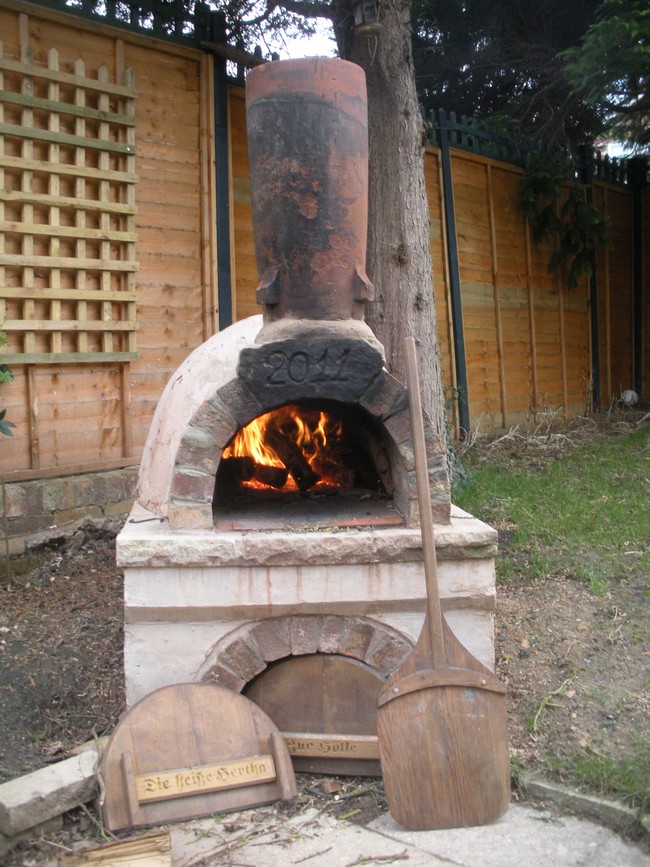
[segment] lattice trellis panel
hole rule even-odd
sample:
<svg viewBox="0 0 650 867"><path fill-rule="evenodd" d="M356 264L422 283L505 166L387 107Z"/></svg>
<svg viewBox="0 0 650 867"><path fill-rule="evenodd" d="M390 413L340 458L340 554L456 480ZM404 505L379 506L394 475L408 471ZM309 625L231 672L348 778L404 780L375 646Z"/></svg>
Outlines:
<svg viewBox="0 0 650 867"><path fill-rule="evenodd" d="M50 50L46 66L33 63L28 46L23 47L20 60L5 58L0 43L0 323L9 340L2 361L10 363L43 363L124 361L137 358L135 214L135 87L133 71L126 70L121 84L111 83L106 67L99 68L96 78L87 77L83 61L77 59L71 72L60 70L57 50Z"/></svg>

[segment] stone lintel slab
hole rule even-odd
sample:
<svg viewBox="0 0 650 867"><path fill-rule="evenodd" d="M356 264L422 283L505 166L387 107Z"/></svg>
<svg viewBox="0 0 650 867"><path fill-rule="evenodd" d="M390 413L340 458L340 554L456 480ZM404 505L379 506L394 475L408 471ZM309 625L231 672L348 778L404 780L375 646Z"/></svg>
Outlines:
<svg viewBox="0 0 650 867"><path fill-rule="evenodd" d="M203 610L217 612L239 610L249 617L259 617L272 610L287 615L304 611L321 613L330 610L348 614L423 606L426 591L422 562L399 563L266 567L226 567L126 568L125 573L125 615L128 620L147 620L147 609L169 612L168 620L180 615L184 610L198 612ZM441 561L438 574L441 597L449 600L450 605L472 606L493 609L495 592L493 560Z"/></svg>
<svg viewBox="0 0 650 867"><path fill-rule="evenodd" d="M385 527L373 529L342 529L338 531L262 531L172 530L167 522L136 504L117 540L117 563L123 567L173 567L253 566L376 563L391 563L422 561L421 534L419 528ZM437 556L440 561L494 558L497 548L497 532L486 524L452 506L451 523L435 527Z"/></svg>

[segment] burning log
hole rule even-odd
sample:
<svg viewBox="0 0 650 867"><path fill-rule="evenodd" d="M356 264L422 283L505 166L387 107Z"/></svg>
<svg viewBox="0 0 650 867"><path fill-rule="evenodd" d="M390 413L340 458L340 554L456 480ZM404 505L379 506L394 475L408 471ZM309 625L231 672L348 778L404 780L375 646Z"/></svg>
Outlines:
<svg viewBox="0 0 650 867"><path fill-rule="evenodd" d="M317 455L313 462L313 470L319 474L321 478L327 481L331 486L349 490L354 486L355 480L355 471L334 456L321 453Z"/></svg>
<svg viewBox="0 0 650 867"><path fill-rule="evenodd" d="M312 470L298 445L285 437L279 431L267 430L265 439L268 445L274 451L285 466L297 485L300 491L306 491L313 486L320 480L320 476Z"/></svg>
<svg viewBox="0 0 650 867"><path fill-rule="evenodd" d="M262 464L256 464L254 471L254 479L259 482L277 489L281 489L286 484L289 473L288 469L284 467L279 467Z"/></svg>
<svg viewBox="0 0 650 867"><path fill-rule="evenodd" d="M234 457L222 458L219 469L220 482L226 487L236 487L244 481L250 480L254 476L255 462L251 457L246 456L244 457Z"/></svg>
<svg viewBox="0 0 650 867"><path fill-rule="evenodd" d="M220 465L220 483L226 487L237 487L244 482L255 481L274 488L281 489L286 483L289 472L287 468L267 465L258 463L249 456L223 458Z"/></svg>

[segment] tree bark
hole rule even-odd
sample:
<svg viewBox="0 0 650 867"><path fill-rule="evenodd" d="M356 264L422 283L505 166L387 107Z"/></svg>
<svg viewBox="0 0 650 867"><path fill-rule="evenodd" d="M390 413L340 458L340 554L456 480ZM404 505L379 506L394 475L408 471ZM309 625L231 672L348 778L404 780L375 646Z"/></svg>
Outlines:
<svg viewBox="0 0 650 867"><path fill-rule="evenodd" d="M410 3L403 0L382 0L380 7L381 30L354 28L353 4L349 0L333 4L335 30L341 56L359 64L366 72L369 115L369 226L367 271L376 289L376 299L367 308L366 321L385 348L388 370L401 381L406 382L405 337L412 334L417 343L423 407L442 440L446 435L444 396L441 381L429 231L429 213L424 174L424 126L417 97L411 46Z"/></svg>

